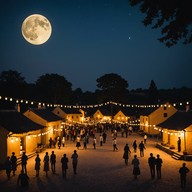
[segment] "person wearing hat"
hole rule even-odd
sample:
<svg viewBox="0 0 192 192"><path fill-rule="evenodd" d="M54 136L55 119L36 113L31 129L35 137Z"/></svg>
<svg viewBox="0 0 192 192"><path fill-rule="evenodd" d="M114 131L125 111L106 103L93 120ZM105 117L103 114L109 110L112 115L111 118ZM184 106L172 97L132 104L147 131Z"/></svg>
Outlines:
<svg viewBox="0 0 192 192"><path fill-rule="evenodd" d="M148 163L150 168L151 178L154 179L155 177L155 166L156 160L154 156L153 157L153 153L150 153L150 157L148 159Z"/></svg>

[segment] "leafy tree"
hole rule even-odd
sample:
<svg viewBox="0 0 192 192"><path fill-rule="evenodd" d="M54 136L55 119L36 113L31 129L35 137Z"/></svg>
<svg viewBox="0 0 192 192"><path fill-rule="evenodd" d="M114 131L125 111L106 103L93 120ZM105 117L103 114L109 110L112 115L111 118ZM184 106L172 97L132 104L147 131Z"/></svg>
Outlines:
<svg viewBox="0 0 192 192"><path fill-rule="evenodd" d="M152 79L150 85L149 90L149 94L148 101L149 99L149 104L156 104L158 101L158 92L157 87L154 81Z"/></svg>
<svg viewBox="0 0 192 192"><path fill-rule="evenodd" d="M36 82L36 87L42 101L46 102L57 103L69 103L71 95L72 95L72 87L71 89L72 84L65 79L66 78L57 74L46 74L41 76L40 76Z"/></svg>
<svg viewBox="0 0 192 192"><path fill-rule="evenodd" d="M97 90L97 93L99 97L99 101L103 102L104 101L111 101L109 100L120 102L120 101L122 102L126 96L127 92L128 92L127 87L128 89L128 82L119 75L118 74L110 73L111 74L106 74L102 76L96 80L97 82L97 87L101 89L99 90ZM98 94L98 91L99 92L101 93Z"/></svg>
<svg viewBox="0 0 192 192"><path fill-rule="evenodd" d="M183 43L186 44L192 43L192 27L191 29L192 20L191 1L189 0L129 0L131 6L139 5L140 6L140 10L141 12L146 14L145 18L144 18L143 22L145 26L152 25L153 29L157 28L161 28L161 31L162 37L158 39L161 43L162 42L168 47L172 46L178 43L178 41L183 40Z"/></svg>
<svg viewBox="0 0 192 192"><path fill-rule="evenodd" d="M0 73L0 90L1 94L5 96L16 97L20 97L22 93L24 96L25 92L26 86L25 78L18 72L14 70L7 70L9 71L4 71Z"/></svg>

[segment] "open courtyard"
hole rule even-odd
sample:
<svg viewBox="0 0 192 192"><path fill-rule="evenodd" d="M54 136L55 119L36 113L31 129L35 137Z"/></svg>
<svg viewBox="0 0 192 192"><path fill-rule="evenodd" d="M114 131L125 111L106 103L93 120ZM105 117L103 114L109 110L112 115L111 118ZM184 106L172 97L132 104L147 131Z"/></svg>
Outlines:
<svg viewBox="0 0 192 192"><path fill-rule="evenodd" d="M145 146L146 148L144 157L140 157L138 149L136 153L140 162L140 167L141 173L136 181L132 173L133 169L131 162L135 153L133 151L132 144L135 139L138 145L143 140L142 136L135 133L128 135L128 138L122 137L120 133L118 133L117 142L118 151L113 151L112 142L113 138L109 130L107 133L107 140L102 147L99 144L99 133L97 133L97 146L95 150L93 148L93 138L89 139L88 149L83 149L83 143L81 140L81 146L77 153L79 156L78 160L77 173L75 176L73 172L71 155L76 148L76 143L70 140L65 142L65 147L57 148L47 149L40 153L41 163L40 175L36 178L36 173L34 168L35 164L35 156L29 159L27 164L27 168L29 179L29 188L23 189L17 186L17 179L21 169L21 165L18 165L15 177L11 175L10 180L7 180L5 170L0 171L0 187L3 192L15 191L44 192L58 192L62 191L69 192L119 192L123 191L134 192L160 192L165 191L167 192L192 191L192 162L187 161L175 160L168 154L155 147L158 141L154 139L148 138ZM151 179L148 161L151 152L155 156L159 154L163 161L162 170L162 179ZM50 154L54 150L57 159L56 166L56 174L52 174L51 169L48 173L48 178L43 170L43 159L46 151ZM185 161L185 164L191 170L187 175L187 184L185 189L180 189L180 184L179 169ZM64 153L66 153L69 160L67 173L67 177L65 180L62 176L61 163L61 159ZM128 166L125 165L123 157L125 143L128 143L131 151L131 155L129 159Z"/></svg>

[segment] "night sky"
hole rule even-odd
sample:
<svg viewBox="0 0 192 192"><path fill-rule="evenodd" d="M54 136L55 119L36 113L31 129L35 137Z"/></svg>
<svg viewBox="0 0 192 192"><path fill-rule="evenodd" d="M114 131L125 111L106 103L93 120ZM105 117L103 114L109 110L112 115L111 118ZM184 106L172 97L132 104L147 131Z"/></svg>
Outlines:
<svg viewBox="0 0 192 192"><path fill-rule="evenodd" d="M1 25L0 40L0 72L7 70L18 70L28 83L35 83L39 76L49 73L56 73L63 76L72 84L72 89L80 88L84 91L95 91L96 87L96 79L108 73L114 73L118 74L123 78L129 82L129 89L143 88L141 89L149 88L150 81L154 80L158 89L179 88L184 86L188 87L192 87L191 67L192 55L192 45L184 45L180 43L174 47L168 48L157 40L160 36L160 29L154 30L149 27L146 27L141 23L145 16L140 13L139 8L130 6L128 0L28 0L2 0L0 8L0 21ZM41 14L48 18L52 26L52 34L49 40L45 44L39 45L33 45L28 43L23 37L21 31L21 27L23 20L31 14Z"/></svg>

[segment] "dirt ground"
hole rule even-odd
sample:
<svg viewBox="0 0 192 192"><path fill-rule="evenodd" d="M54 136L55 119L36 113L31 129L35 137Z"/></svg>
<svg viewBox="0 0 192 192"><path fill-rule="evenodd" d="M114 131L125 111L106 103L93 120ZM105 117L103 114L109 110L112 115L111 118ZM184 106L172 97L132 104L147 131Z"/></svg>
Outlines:
<svg viewBox="0 0 192 192"><path fill-rule="evenodd" d="M15 176L12 176L8 181L4 170L0 172L0 191L7 192L15 191L44 192L58 192L62 191L67 192L123 192L160 192L164 191L169 192L192 191L192 162L185 162L190 171L187 176L187 184L185 190L181 189L180 184L180 179L178 171L184 161L179 160L175 160L169 155L155 147L157 141L148 139L146 145L145 156L140 158L138 150L137 153L140 163L141 174L139 175L137 180L135 180L132 173L133 167L131 164L134 154L132 146L133 141L137 140L138 145L143 138L135 132L127 138L121 137L120 132L117 138L117 146L119 150L114 152L112 145L112 137L109 131L107 134L107 141L103 146L99 146L99 134L97 134L97 147L94 151L91 137L88 145L88 149L84 150L82 147L84 143L81 143L81 147L77 152L79 156L78 162L77 173L75 176L73 172L71 156L76 147L72 141L66 141L66 145L60 149L47 149L47 150L40 153L41 165L40 176L36 177L34 167L35 161L35 157L30 158L27 165L28 175L30 179L28 188L22 189L17 186L17 179L22 167L19 165ZM162 173L162 179L151 179L148 162L149 154L153 153L155 157L158 153L163 160ZM56 168L56 174L52 174L50 170L47 178L44 173L43 169L43 159L46 151L50 155L52 150L54 150L57 157ZM65 152L69 159L67 175L67 179L63 179L61 171L61 158ZM123 157L123 150L126 143L128 143L132 152L129 161L128 166L125 165Z"/></svg>

